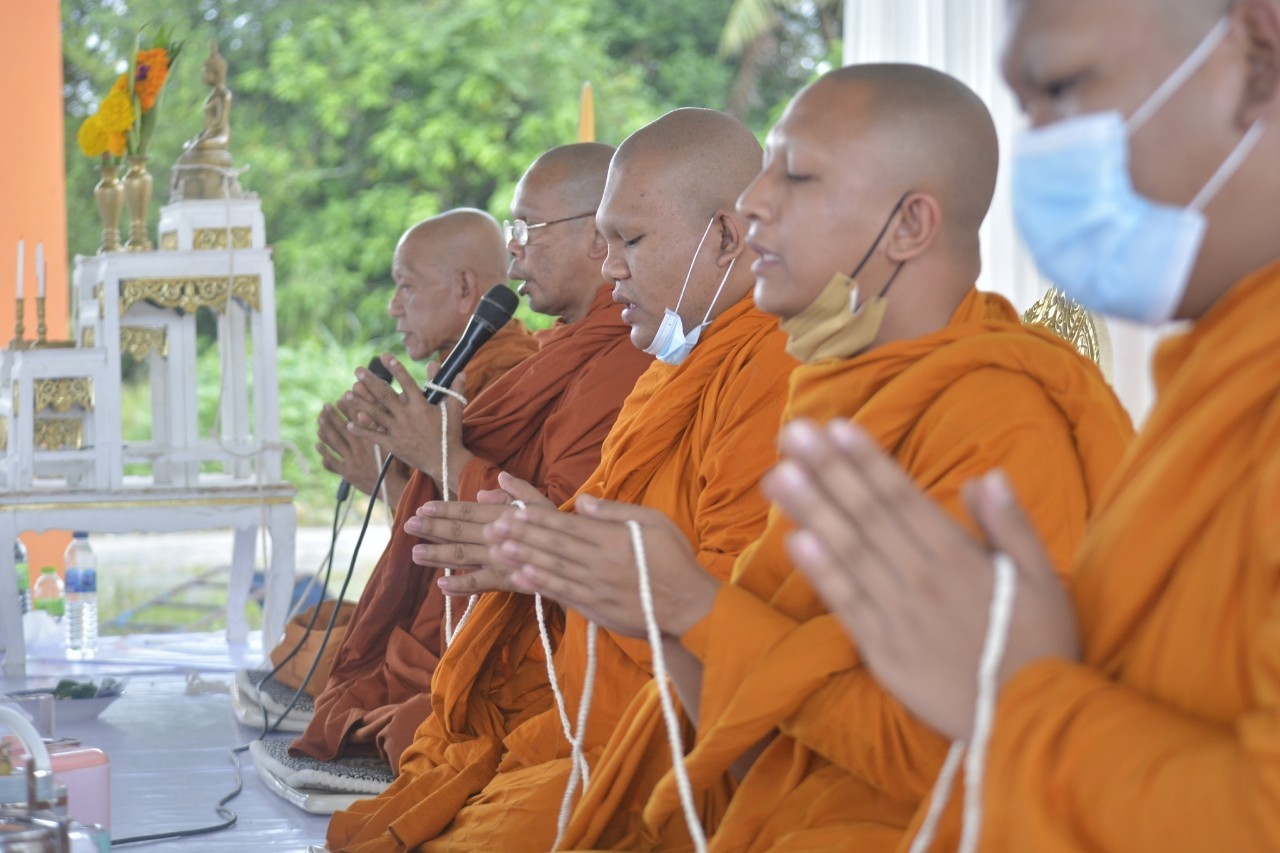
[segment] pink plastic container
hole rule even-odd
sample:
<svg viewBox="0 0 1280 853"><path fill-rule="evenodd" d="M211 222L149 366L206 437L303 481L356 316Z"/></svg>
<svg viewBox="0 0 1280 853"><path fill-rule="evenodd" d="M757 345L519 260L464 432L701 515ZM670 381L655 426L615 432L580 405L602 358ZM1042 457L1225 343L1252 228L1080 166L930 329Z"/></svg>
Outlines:
<svg viewBox="0 0 1280 853"><path fill-rule="evenodd" d="M74 745L61 745L55 742L48 744L55 785L65 785L67 790L67 814L73 819L84 824L97 824L110 829L110 788L109 759L102 750Z"/></svg>

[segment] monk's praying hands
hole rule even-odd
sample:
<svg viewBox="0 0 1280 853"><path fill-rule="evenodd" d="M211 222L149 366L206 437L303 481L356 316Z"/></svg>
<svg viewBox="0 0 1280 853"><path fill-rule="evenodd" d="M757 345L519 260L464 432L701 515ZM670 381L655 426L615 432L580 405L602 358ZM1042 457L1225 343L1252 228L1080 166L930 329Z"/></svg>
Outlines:
<svg viewBox="0 0 1280 853"><path fill-rule="evenodd" d="M921 719L952 739L968 738L972 729L978 666L993 588L991 549L974 539L921 492L866 434L841 419L824 428L800 420L784 430L781 441L784 461L765 478L765 491L799 526L786 542L791 557L843 624L878 679ZM1076 660L1079 655L1077 627L1071 604L1040 541L1017 504L1003 475L996 471L967 485L964 496L967 508L996 549L1008 555L1017 566L1016 597L998 684L1031 661L1052 656Z"/></svg>
<svg viewBox="0 0 1280 853"><path fill-rule="evenodd" d="M664 513L628 504L608 501L584 494L576 499L574 514L528 508L503 516L488 528L492 560L514 571L512 582L518 591L541 594L579 612L602 627L625 636L643 637L646 629L640 597L637 566L628 519L640 522L656 619L661 633L677 638L710 612L720 583L700 566L685 536Z"/></svg>
<svg viewBox="0 0 1280 853"><path fill-rule="evenodd" d="M356 370L357 381L343 399L353 416L346 427L354 436L372 441L410 466L426 473L439 484L447 473L451 475L450 483L456 483L456 474L471 456L463 444L461 404L450 395L439 405L448 407L449 472L443 471L441 434L444 428L441 407L431 405L417 389L416 381L401 362L387 353L380 358L404 391L398 392L363 367ZM454 383L454 391L465 395L464 377L460 375ZM428 365L429 376L435 376L436 365Z"/></svg>
<svg viewBox="0 0 1280 853"><path fill-rule="evenodd" d="M554 504L529 483L504 473L498 476L502 489L478 492L478 501L432 501L423 505L405 523L405 532L428 540L412 548L412 557L415 564L426 567L447 567L456 570L457 574L441 577L437 583L447 595L468 595L491 591L518 591L510 582L512 571L507 567L493 564L489 557L489 542L485 535L485 526L511 512L514 501L555 511Z"/></svg>

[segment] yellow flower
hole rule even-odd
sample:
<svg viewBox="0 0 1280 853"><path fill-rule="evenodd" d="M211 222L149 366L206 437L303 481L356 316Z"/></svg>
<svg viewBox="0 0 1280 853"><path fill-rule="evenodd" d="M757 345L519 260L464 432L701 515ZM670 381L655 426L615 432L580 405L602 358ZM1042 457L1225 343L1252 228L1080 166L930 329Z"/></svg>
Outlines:
<svg viewBox="0 0 1280 853"><path fill-rule="evenodd" d="M107 152L118 158L124 155L127 144L127 136L123 133L107 133Z"/></svg>
<svg viewBox="0 0 1280 853"><path fill-rule="evenodd" d="M81 151L88 157L95 158L105 153L108 149L108 133L99 118L98 114L95 113L84 120L79 129L77 139Z"/></svg>
<svg viewBox="0 0 1280 853"><path fill-rule="evenodd" d="M164 48L154 48L139 51L136 58L136 72L134 90L138 98L142 111L146 112L152 109L162 87L166 81L169 69L169 54Z"/></svg>
<svg viewBox="0 0 1280 853"><path fill-rule="evenodd" d="M103 100L96 114L105 129L112 133L125 133L133 126L135 118L133 105L126 91L121 91L117 88L113 87L112 91Z"/></svg>

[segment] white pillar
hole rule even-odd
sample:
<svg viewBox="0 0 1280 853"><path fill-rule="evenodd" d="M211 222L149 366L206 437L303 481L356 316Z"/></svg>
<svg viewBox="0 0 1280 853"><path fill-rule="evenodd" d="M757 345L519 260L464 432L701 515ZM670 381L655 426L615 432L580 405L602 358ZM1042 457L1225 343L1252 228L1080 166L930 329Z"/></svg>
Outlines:
<svg viewBox="0 0 1280 853"><path fill-rule="evenodd" d="M982 98L992 112L1001 144L1000 169L995 198L981 233L984 263L978 286L1007 296L1020 311L1027 309L1047 288L1018 238L1013 223L1009 182L1011 146L1025 123L999 70L1004 38L1006 0L844 0L844 63L848 64L872 62L912 62L943 70L967 84ZM1114 388L1137 422L1145 416L1153 397L1149 374L1150 356L1157 334L1148 330L1114 322L1108 323L1113 349Z"/></svg>

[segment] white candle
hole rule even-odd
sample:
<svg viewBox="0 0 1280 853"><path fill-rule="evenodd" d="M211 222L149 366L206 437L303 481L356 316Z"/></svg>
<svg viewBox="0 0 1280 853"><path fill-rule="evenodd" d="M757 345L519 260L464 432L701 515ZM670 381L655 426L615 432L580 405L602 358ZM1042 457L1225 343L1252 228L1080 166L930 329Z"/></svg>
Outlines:
<svg viewBox="0 0 1280 853"><path fill-rule="evenodd" d="M37 296L42 300L45 296L45 281L46 273L43 248L43 242L37 243L36 260L37 285L38 289Z"/></svg>
<svg viewBox="0 0 1280 853"><path fill-rule="evenodd" d="M17 288L16 297L19 302L23 299L24 261L24 251L25 241L20 239L18 245L17 270Z"/></svg>

